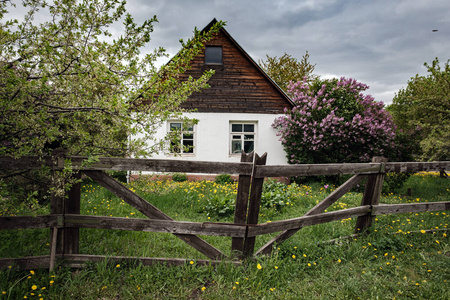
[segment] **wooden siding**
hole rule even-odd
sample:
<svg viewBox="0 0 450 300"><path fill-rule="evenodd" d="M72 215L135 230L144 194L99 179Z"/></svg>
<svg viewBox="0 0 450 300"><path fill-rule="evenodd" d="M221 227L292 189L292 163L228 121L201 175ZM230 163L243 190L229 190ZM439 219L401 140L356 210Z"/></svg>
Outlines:
<svg viewBox="0 0 450 300"><path fill-rule="evenodd" d="M223 28L219 32L207 45L218 46L222 46L223 52L223 65L205 65L204 60L204 52L196 57L192 62L192 68L185 73L185 76L191 76L198 79L205 70L214 69L215 73L209 82L210 88L206 89L201 92L195 93L181 106L186 109L195 109L199 112L236 113L253 113L276 114L283 113L285 107L292 108L292 104L285 94L281 92L277 86L265 75L230 36Z"/></svg>

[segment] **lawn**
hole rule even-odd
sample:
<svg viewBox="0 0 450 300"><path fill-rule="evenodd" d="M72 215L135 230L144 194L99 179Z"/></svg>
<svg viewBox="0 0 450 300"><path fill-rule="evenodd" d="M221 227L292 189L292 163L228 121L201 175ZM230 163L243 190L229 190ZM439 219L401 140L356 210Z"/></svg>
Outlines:
<svg viewBox="0 0 450 300"><path fill-rule="evenodd" d="M348 238L353 232L356 219L350 219L304 228L283 244L277 246L272 255L242 262L240 266L223 263L213 266L200 266L196 262L204 256L170 234L89 229L81 229L80 253L150 257L189 258L184 266L144 266L137 263L92 263L80 270L73 270L63 267L51 274L46 270L18 271L14 265L0 272L0 299L277 299L330 298L373 299L450 299L450 254L448 234L449 211L438 212L412 213L376 217L372 231L368 235ZM220 184L213 182L141 181L130 183L129 187L176 220L223 222L233 222L233 204L236 194L236 184ZM324 183L282 185L274 182L266 182L260 214L260 223L301 216L332 191L334 187ZM450 201L450 180L430 173L412 175L403 188L396 192L383 194L381 203L394 203ZM49 230L0 230L0 257L17 257L35 255L49 255ZM82 183L82 214L140 218L144 216L108 191L89 181ZM39 205L12 207L2 202L0 215L48 214L48 207ZM359 206L363 192L356 190L347 194L331 207L328 211ZM206 240L226 254L230 254L231 238L204 236ZM265 244L270 236L257 237L255 249ZM405 196L409 187L413 196Z"/></svg>

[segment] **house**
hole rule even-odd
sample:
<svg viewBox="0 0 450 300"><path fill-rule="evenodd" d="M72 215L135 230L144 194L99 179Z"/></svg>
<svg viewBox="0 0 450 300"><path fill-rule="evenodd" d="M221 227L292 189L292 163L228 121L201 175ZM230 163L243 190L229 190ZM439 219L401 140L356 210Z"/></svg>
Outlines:
<svg viewBox="0 0 450 300"><path fill-rule="evenodd" d="M275 130L271 126L275 119L283 114L285 108L293 108L293 103L290 99L257 64L231 36L223 27L206 45L204 51L192 60L192 68L185 73L197 79L205 70L214 69L215 73L209 81L210 88L194 94L181 106L186 109L196 111L185 115L198 120L198 124L179 134L181 142L185 147L168 150L153 157L162 159L180 159L204 161L236 162L240 160L240 151L250 152L254 150L259 154L268 153L267 164L287 164L286 156ZM157 131L157 137L162 139L169 131L181 128L181 122L177 120L170 120ZM208 30L217 20L213 19L203 30Z"/></svg>

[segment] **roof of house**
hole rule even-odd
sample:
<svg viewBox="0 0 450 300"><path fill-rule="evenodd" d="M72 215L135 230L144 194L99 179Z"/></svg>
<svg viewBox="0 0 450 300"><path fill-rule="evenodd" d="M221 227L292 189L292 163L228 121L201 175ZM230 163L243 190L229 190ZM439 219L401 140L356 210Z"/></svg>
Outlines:
<svg viewBox="0 0 450 300"><path fill-rule="evenodd" d="M195 110L199 112L227 113L246 113L269 114L279 114L284 113L284 109L294 107L294 103L288 96L270 77L248 54L223 27L205 44L206 47L211 46L218 46L222 47L223 53L223 64L209 64L205 62L205 51L197 55L191 62L190 67L179 79L184 80L190 75L194 78L198 78L207 70L214 69L215 73L209 81L210 88L205 89L200 92L195 92L180 106L188 110ZM207 31L218 21L214 18L201 32Z"/></svg>
<svg viewBox="0 0 450 300"><path fill-rule="evenodd" d="M223 34L227 36L230 40L248 60L252 63L254 67L260 71L267 79L268 80L274 85L278 91L286 100L286 101L290 103L292 107L295 105L288 95L281 89L278 85L252 58L226 30L223 26L221 30ZM218 22L216 18L212 18L214 19L201 31L203 32L208 31L212 26Z"/></svg>

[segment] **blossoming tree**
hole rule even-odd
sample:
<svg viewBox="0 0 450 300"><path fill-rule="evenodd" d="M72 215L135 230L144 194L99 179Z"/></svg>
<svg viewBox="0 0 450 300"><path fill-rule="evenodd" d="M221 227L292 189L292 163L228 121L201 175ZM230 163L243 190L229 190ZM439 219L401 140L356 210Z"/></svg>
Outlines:
<svg viewBox="0 0 450 300"><path fill-rule="evenodd" d="M273 127L277 129L281 141L287 154L288 160L291 164L310 163L325 163L366 162L370 160L372 156L390 156L395 145L395 126L389 113L385 111L383 103L374 101L373 96L362 94L368 89L367 85L350 78L342 78L338 79L324 80L318 79L308 85L304 80L290 85L289 90L291 97L296 105L292 110L286 110L286 115L275 120Z"/></svg>

